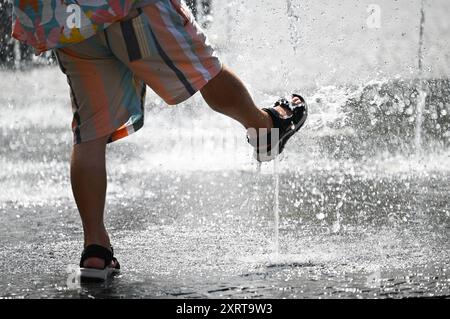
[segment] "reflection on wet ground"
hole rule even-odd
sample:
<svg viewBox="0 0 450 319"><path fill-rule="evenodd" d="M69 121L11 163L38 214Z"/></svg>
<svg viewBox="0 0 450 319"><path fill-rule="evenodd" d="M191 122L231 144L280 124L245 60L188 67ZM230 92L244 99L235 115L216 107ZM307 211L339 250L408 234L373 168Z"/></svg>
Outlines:
<svg viewBox="0 0 450 319"><path fill-rule="evenodd" d="M446 296L450 295L449 258L449 240L448 174L428 176L392 176L376 179L335 172L314 171L311 175L295 171L281 175L280 203L281 211L280 234L281 256L273 255L273 222L271 206L271 175L242 170L242 172L134 174L116 172L112 174L113 190L109 193L108 222L123 269L122 275L105 285L83 286L80 290L67 288L66 265L76 264L81 247L81 230L76 211L69 195L37 203L3 202L1 207L2 249L0 253L2 297L180 297L184 298L217 297L325 297L379 297ZM65 175L62 171L54 170L48 174ZM54 186L67 187L55 179Z"/></svg>

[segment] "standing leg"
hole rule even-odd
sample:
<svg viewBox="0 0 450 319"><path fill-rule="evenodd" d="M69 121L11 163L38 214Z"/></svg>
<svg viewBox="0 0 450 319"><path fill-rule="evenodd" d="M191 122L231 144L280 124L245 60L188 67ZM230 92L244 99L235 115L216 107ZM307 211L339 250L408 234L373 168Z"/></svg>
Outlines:
<svg viewBox="0 0 450 319"><path fill-rule="evenodd" d="M115 43L116 39L105 31L81 42L70 45L55 51L61 70L67 77L71 95L73 116L72 125L74 146L71 161L71 179L72 189L82 222L84 233L84 246L91 248L84 252L82 268L104 268L105 260L109 260L109 254L105 249L111 249L110 240L104 224L104 215L107 180L105 157L107 142L113 142L141 129L143 122L145 87L142 82L137 80L131 70L125 65L112 53L110 45ZM116 23L108 28L121 28L123 24ZM85 258L86 256L99 257L99 258ZM92 248L100 245L104 249L98 248ZM114 269L119 264L113 264Z"/></svg>
<svg viewBox="0 0 450 319"><path fill-rule="evenodd" d="M108 138L102 138L92 141L74 145L71 162L71 179L72 189L75 199L82 221L84 232L84 246L95 244L105 247L110 247L110 240L104 224L104 212L107 182L106 177L105 152ZM104 268L104 260L97 258L90 258L85 261L84 266L91 268Z"/></svg>

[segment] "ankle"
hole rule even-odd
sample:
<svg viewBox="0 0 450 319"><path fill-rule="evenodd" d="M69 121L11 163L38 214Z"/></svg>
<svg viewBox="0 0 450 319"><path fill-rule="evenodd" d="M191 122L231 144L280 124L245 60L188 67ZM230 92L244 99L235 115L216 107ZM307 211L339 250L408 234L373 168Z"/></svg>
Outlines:
<svg viewBox="0 0 450 319"><path fill-rule="evenodd" d="M110 241L108 234L105 232L103 234L87 235L84 239L84 247L91 245L99 245L106 248L110 249L111 244Z"/></svg>
<svg viewBox="0 0 450 319"><path fill-rule="evenodd" d="M271 117L266 111L262 110L261 109L262 116L263 114L264 122L264 127L261 128L273 129L272 128L274 127L272 118Z"/></svg>

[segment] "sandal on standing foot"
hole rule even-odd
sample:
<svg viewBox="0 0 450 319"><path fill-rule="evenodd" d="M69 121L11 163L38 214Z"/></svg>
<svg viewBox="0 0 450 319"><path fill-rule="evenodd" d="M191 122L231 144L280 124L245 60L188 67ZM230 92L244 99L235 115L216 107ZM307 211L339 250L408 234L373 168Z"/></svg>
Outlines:
<svg viewBox="0 0 450 319"><path fill-rule="evenodd" d="M85 247L82 253L80 264L80 278L81 282L101 282L105 281L110 277L120 272L120 265L116 258L113 255L113 250L112 245L110 250L102 246L93 244ZM105 260L105 267L102 269L84 267L84 261L89 258L97 258ZM113 261L114 267L112 264Z"/></svg>

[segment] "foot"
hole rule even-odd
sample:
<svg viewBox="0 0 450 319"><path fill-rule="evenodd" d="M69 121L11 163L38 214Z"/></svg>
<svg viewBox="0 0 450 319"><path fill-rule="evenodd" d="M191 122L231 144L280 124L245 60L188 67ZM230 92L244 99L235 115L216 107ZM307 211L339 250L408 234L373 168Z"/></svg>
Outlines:
<svg viewBox="0 0 450 319"><path fill-rule="evenodd" d="M114 275L120 272L120 266L113 254L113 250L111 246L106 247L96 244L87 245L83 250L80 261L80 278L81 282L103 282ZM98 262L100 258L103 262Z"/></svg>
<svg viewBox="0 0 450 319"><path fill-rule="evenodd" d="M304 124L307 118L308 110L305 100L299 95L294 93L290 102L285 99L278 100L272 107L262 109L261 112L267 116L266 120L268 131L262 130L248 129L247 134L248 142L255 148L255 158L260 162L265 162L270 161L277 157L283 150L286 143ZM275 128L279 130L274 131Z"/></svg>
<svg viewBox="0 0 450 319"><path fill-rule="evenodd" d="M90 258L89 258L84 261L83 266L86 268L100 269L104 269L105 267L105 261L102 259L94 257ZM116 268L117 264L117 261L112 260L109 266L113 268Z"/></svg>
<svg viewBox="0 0 450 319"><path fill-rule="evenodd" d="M276 106L275 109L279 114L281 118L285 118L284 119L289 117L293 114L291 110L286 109L281 106ZM266 118L267 126L268 130L269 129L274 127L272 118L266 111L262 110L260 111L264 113L264 117ZM295 96L293 96L291 101L292 105L297 105L301 104L301 99Z"/></svg>
<svg viewBox="0 0 450 319"><path fill-rule="evenodd" d="M95 257L90 257L92 258L87 258L83 263L83 267L87 268L98 269L104 269L105 267L105 260ZM115 268L116 268L117 264L117 260L112 260L109 266ZM106 247L110 247L110 244L103 244L100 246ZM108 248L109 252L110 251L112 250ZM85 247L87 246L89 245L85 245Z"/></svg>

